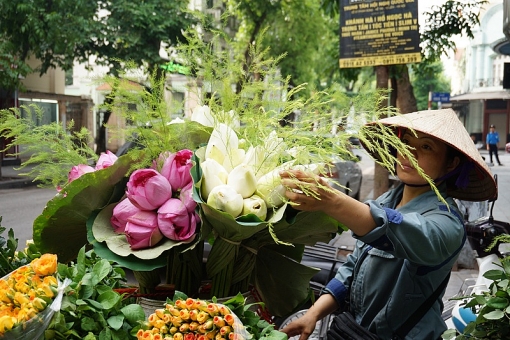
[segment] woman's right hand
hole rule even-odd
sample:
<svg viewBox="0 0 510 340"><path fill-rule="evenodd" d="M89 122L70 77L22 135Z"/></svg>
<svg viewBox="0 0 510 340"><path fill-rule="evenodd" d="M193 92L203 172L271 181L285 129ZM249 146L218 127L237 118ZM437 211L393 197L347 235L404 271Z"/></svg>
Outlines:
<svg viewBox="0 0 510 340"><path fill-rule="evenodd" d="M303 316L287 325L279 331L286 333L289 338L295 336L300 335L299 340L306 340L313 332L315 328L317 321L315 317L311 313L307 312Z"/></svg>

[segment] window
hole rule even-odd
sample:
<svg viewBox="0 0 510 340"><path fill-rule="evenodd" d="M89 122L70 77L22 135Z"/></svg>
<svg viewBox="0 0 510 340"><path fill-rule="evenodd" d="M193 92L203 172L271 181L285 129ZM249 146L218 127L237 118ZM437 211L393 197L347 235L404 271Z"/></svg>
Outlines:
<svg viewBox="0 0 510 340"><path fill-rule="evenodd" d="M54 122L58 122L58 101L54 100L34 99L30 99L20 98L19 102L21 110L21 115L23 118L27 118L31 117L32 121L38 126L49 124ZM36 105L39 109L32 108L31 105Z"/></svg>

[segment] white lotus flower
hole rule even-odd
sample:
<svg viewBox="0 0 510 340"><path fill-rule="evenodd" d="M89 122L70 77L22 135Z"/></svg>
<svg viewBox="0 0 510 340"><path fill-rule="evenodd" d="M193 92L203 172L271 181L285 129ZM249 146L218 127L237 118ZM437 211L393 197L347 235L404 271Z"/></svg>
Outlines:
<svg viewBox="0 0 510 340"><path fill-rule="evenodd" d="M235 131L225 124L221 123L212 132L206 147L205 155L206 159L210 158L214 158L221 164L225 163L219 161L217 157L222 158L218 155L222 155L225 157L222 159L231 159L232 150L239 150L239 142L238 137Z"/></svg>
<svg viewBox="0 0 510 340"><path fill-rule="evenodd" d="M241 214L243 207L243 199L241 195L237 193L235 189L230 186L225 184L217 186L211 191L207 200L207 204L218 210L224 211L229 214L235 218Z"/></svg>
<svg viewBox="0 0 510 340"><path fill-rule="evenodd" d="M185 122L184 120L178 117L175 118L166 124L169 125L176 124L180 124Z"/></svg>
<svg viewBox="0 0 510 340"><path fill-rule="evenodd" d="M310 164L301 164L293 166L292 168L296 170L300 170L304 172L309 172L315 175L319 175L324 167L324 164L320 164L312 163Z"/></svg>
<svg viewBox="0 0 510 340"><path fill-rule="evenodd" d="M243 206L242 215L253 214L260 218L260 219L264 221L266 219L267 215L267 206L264 200L260 197L256 195L252 195L252 196L244 199L243 202Z"/></svg>
<svg viewBox="0 0 510 340"><path fill-rule="evenodd" d="M259 146L250 146L247 151L245 157L244 163L251 167L253 170L257 179L259 179L263 175L269 171L269 168L266 172L262 170L262 166L266 158L266 152L262 146L258 145Z"/></svg>
<svg viewBox="0 0 510 340"><path fill-rule="evenodd" d="M204 200L207 200L211 191L217 186L226 184L228 176L228 174L221 164L220 164L215 160L211 158L204 161L200 163L203 175L201 186L201 192Z"/></svg>
<svg viewBox="0 0 510 340"><path fill-rule="evenodd" d="M284 203L284 196L286 189L281 183L281 178L279 174L280 169L276 169L262 176L257 182L257 186L256 195L260 196L266 203L268 208L279 207Z"/></svg>
<svg viewBox="0 0 510 340"><path fill-rule="evenodd" d="M257 181L253 171L249 165L242 163L235 167L228 175L227 181L227 185L231 186L240 194L245 198L252 196L255 191L257 187Z"/></svg>
<svg viewBox="0 0 510 340"><path fill-rule="evenodd" d="M203 106L197 106L192 112L191 117L191 121L194 121L199 123L205 126L212 127L214 127L214 122L215 124L214 118L211 113L209 106L205 105Z"/></svg>
<svg viewBox="0 0 510 340"><path fill-rule="evenodd" d="M226 156L222 164L226 170L226 171L230 173L233 169L244 162L246 153L245 150L241 149L231 149L227 155Z"/></svg>

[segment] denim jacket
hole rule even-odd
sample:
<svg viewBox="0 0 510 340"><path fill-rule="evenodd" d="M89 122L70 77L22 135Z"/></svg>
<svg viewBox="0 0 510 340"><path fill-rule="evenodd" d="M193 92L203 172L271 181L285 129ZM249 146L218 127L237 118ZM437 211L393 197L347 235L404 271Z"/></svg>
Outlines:
<svg viewBox="0 0 510 340"><path fill-rule="evenodd" d="M400 208L395 208L402 196L403 183L375 200L370 200L366 202L377 225L375 229L362 237L352 234L357 239L354 251L339 269L335 277L327 285L326 292L332 294L340 305L344 305L346 300L358 323L377 335L382 339L391 339L394 333L410 316L436 289L450 272L466 239L465 228L454 200L446 196L446 188L442 184L438 188L448 205L440 201L435 192L429 191L415 198ZM405 339L438 339L447 328L441 317L443 291L432 307L407 335ZM363 252L368 252L360 264L357 260Z"/></svg>

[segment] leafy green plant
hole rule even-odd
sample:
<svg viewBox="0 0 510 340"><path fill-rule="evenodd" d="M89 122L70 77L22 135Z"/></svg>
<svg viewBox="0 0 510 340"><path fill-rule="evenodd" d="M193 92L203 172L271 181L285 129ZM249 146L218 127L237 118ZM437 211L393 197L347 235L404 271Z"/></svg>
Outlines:
<svg viewBox="0 0 510 340"><path fill-rule="evenodd" d="M443 335L443 339L449 339L462 340L466 339L475 340L492 340L509 339L510 333L510 256L505 256L501 261L500 269L489 270L482 275L492 281L487 291L483 291L479 293L474 293L467 297L457 298L464 300L462 306L469 309L477 315L476 320L467 325L462 334L457 334L456 330L447 330ZM489 249L500 243L510 243L510 235L500 235L495 238Z"/></svg>
<svg viewBox="0 0 510 340"><path fill-rule="evenodd" d="M36 246L32 243L27 244L27 247L22 251L17 251L18 241L14 236L14 232L12 228L7 231L7 238L1 235L6 231L6 228L1 226L2 215L0 218L0 278L5 276L14 270L29 263L34 259L39 257L40 254Z"/></svg>
<svg viewBox="0 0 510 340"><path fill-rule="evenodd" d="M112 265L109 261L100 258L92 251L85 252L84 246L79 252L76 263L72 263L68 265L59 263L58 268L58 274L61 279L69 278L73 281L66 288L60 311L56 313L45 334L45 339L85 339L89 340L96 339L134 339L140 322L146 318L141 306L135 303L133 299L118 293L115 289L126 287L126 277L123 269Z"/></svg>

